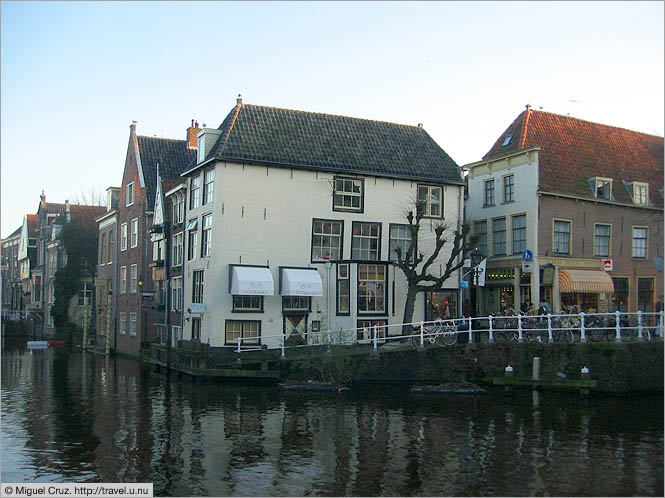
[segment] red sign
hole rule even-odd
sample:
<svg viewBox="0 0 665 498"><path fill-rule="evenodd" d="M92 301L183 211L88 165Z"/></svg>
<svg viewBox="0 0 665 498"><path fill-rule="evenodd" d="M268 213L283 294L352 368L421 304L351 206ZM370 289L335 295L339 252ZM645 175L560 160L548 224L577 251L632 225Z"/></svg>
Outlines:
<svg viewBox="0 0 665 498"><path fill-rule="evenodd" d="M612 259L606 259L608 260L603 260L603 266L605 271L612 271L613 269L613 263Z"/></svg>

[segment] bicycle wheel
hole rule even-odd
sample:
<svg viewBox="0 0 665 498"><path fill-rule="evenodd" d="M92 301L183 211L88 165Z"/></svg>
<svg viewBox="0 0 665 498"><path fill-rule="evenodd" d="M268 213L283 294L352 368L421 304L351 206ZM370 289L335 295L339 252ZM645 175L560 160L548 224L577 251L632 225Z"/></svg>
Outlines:
<svg viewBox="0 0 665 498"><path fill-rule="evenodd" d="M450 330L445 330L437 335L436 339L439 344L447 346L453 346L457 341L457 332Z"/></svg>
<svg viewBox="0 0 665 498"><path fill-rule="evenodd" d="M420 336L411 336L410 338L410 342L412 346L412 347L416 348L416 349L421 347Z"/></svg>

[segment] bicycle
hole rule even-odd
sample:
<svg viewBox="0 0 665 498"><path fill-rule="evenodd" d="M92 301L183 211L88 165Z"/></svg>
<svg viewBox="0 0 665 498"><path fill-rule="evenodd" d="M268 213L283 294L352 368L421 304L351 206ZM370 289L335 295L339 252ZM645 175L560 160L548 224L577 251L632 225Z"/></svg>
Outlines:
<svg viewBox="0 0 665 498"><path fill-rule="evenodd" d="M457 331L454 321L450 320L436 320L431 326L426 327L422 336L423 342L423 346L427 343L432 344L436 344L440 346L451 346L455 344L458 338ZM411 345L415 348L419 348L421 345L420 327L412 327L417 334L410 337Z"/></svg>

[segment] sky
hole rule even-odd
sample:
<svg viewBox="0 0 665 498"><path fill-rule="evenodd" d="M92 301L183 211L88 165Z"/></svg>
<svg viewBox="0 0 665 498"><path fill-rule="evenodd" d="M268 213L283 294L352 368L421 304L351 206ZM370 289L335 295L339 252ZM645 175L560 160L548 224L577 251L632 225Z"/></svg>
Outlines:
<svg viewBox="0 0 665 498"><path fill-rule="evenodd" d="M664 130L664 2L22 2L0 2L1 32L1 126L1 234L4 238L21 225L25 213L36 213L42 189L48 202L74 202L121 183L131 121L136 120L139 135L184 139L192 118L217 128L241 94L245 103L422 126L459 166L480 160L525 106L661 136Z"/></svg>

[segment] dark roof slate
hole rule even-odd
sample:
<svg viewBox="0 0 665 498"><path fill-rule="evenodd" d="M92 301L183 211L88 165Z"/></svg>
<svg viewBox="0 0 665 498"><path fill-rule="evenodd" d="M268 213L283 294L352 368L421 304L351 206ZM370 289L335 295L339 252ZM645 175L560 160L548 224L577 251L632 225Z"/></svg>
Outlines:
<svg viewBox="0 0 665 498"><path fill-rule="evenodd" d="M208 156L218 159L306 169L381 176L438 182L462 182L458 166L422 127L332 115L243 104L238 104L227 116L218 129L223 132Z"/></svg>
<svg viewBox="0 0 665 498"><path fill-rule="evenodd" d="M147 199L147 210L153 210L156 187L157 169L158 163L162 180L178 180L182 172L195 160L196 154L195 150L188 149L186 140L180 140L141 136L137 136L141 164L146 185Z"/></svg>
<svg viewBox="0 0 665 498"><path fill-rule="evenodd" d="M528 110L522 112L502 134L483 159L500 156L537 146L541 148L539 155L539 174L541 190L553 193L558 193L593 199L594 195L588 179L595 177L604 177L613 179L612 193L615 201L628 204L633 203L629 193L623 182L645 182L649 184L649 202L656 207L663 207L663 199L658 189L663 187L664 151L664 138L542 111ZM514 137L508 146L502 147L503 142L511 133Z"/></svg>

